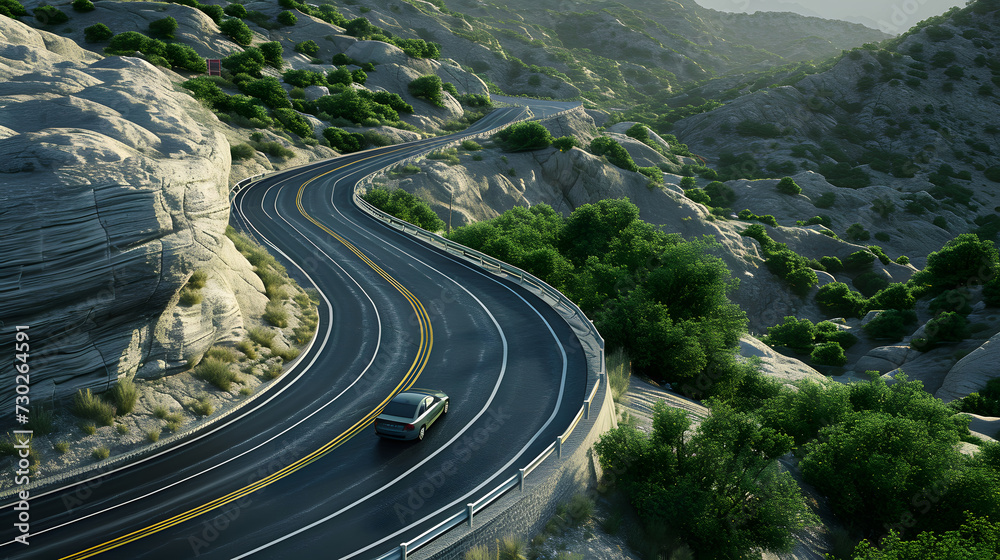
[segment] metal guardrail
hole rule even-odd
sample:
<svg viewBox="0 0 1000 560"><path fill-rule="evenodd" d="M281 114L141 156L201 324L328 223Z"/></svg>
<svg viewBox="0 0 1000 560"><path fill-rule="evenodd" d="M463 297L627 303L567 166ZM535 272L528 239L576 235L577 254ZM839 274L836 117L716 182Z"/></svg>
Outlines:
<svg viewBox="0 0 1000 560"><path fill-rule="evenodd" d="M582 406L565 432L514 475L502 482L484 495L410 541L401 543L398 547L380 556L377 560L405 559L412 553L464 522L471 528L476 514L516 487L523 492L525 478L554 453L561 458L563 444L568 440L581 420L589 419L591 405L606 374L605 368L604 341L594 325L574 303L556 289L529 273L484 253L471 249L392 216L376 208L360 197L358 190L363 184L372 186L375 176L385 174L387 167L366 176L356 184L352 199L357 207L374 218L452 254L459 256L485 269L517 279L520 284L532 288L557 311L560 306L586 328L577 336L590 338L597 344L598 360L594 384ZM449 147L466 139L493 136L499 126L476 134L464 135L453 141L423 150L393 164L398 165L422 158L429 153ZM262 173L239 181L230 189L230 196L235 197L239 192L265 175ZM533 115L528 108L525 115L504 125L532 119ZM544 120L558 117L578 108L574 107L547 116ZM569 318L564 317L572 325Z"/></svg>
<svg viewBox="0 0 1000 560"><path fill-rule="evenodd" d="M406 559L410 553L414 552L463 522L472 528L475 515L516 486L523 492L525 478L554 453L561 458L563 444L568 440L581 420L589 419L591 406L597 394L601 380L605 376L604 341L594 325L574 303L556 289L529 273L484 253L471 249L383 212L360 197L358 187L372 185L376 176L382 174L386 170L380 170L367 176L358 182L353 198L354 202L362 211L392 227L452 254L459 256L485 269L506 275L522 284L535 289L553 308L562 307L587 329L581 336L591 338L597 345L599 356L594 384L582 406L567 430L516 474L501 483L476 501L466 504L465 508L409 542L402 543L396 548L380 556L377 560ZM430 151L442 149L437 147L407 159L412 160ZM556 117L573 109L569 109L546 118ZM492 134L491 130L474 136Z"/></svg>

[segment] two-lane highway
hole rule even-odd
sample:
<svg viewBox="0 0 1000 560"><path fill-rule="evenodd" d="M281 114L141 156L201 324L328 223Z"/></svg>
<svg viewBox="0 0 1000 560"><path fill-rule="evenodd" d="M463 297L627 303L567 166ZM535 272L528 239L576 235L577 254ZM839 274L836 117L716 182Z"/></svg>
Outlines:
<svg viewBox="0 0 1000 560"><path fill-rule="evenodd" d="M406 237L362 213L351 201L356 182L364 175L454 138L429 140L359 153L275 175L241 191L234 202L234 224L275 248L291 273L304 285L317 287L323 298L317 339L298 365L269 392L208 432L185 439L185 444L95 479L32 494L30 546L13 543L14 500L7 499L0 511L4 521L0 556L15 558L148 558L183 557L236 558L258 553L262 557L371 558L420 533L517 471L568 426L584 397L586 366L575 335L555 311L526 291ZM419 444L384 441L375 436L370 422L393 394L410 386L438 388L452 396L452 407ZM463 134L474 133L516 118L519 109L497 110Z"/></svg>

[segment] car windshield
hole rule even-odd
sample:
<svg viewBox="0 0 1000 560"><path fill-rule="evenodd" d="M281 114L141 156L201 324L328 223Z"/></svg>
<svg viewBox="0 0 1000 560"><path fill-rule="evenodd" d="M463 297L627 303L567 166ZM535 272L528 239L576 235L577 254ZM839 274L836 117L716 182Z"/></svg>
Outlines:
<svg viewBox="0 0 1000 560"><path fill-rule="evenodd" d="M383 414L407 418L413 418L417 409L417 405L399 402L390 402L383 411Z"/></svg>

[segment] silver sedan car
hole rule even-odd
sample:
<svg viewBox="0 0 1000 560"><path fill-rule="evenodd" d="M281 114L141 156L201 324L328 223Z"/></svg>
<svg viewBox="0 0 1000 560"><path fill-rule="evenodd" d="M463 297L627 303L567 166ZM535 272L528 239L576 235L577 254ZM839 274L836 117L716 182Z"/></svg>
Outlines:
<svg viewBox="0 0 1000 560"><path fill-rule="evenodd" d="M450 399L446 394L440 391L424 389L410 389L395 396L385 407L375 421L375 432L379 437L403 440L422 440L428 428L439 418L448 412Z"/></svg>

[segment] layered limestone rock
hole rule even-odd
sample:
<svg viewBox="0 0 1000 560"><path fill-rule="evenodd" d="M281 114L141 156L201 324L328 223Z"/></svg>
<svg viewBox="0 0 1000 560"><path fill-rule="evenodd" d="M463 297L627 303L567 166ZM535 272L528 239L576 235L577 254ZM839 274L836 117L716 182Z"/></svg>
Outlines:
<svg viewBox="0 0 1000 560"><path fill-rule="evenodd" d="M999 375L997 364L1000 359L1000 334L994 336L960 360L951 368L935 396L947 402L964 397L971 393L976 392L984 388L989 380Z"/></svg>
<svg viewBox="0 0 1000 560"><path fill-rule="evenodd" d="M0 327L7 332L15 325L31 326L32 400L68 395L83 387L105 390L121 377L135 375L145 363L144 373L159 374L181 368L219 339L230 336L242 326L243 308L263 307L262 286L223 233L228 220L229 143L213 126L216 118L188 95L177 91L162 71L140 59L125 57L103 58L44 31L38 31L10 18L0 18L0 223ZM197 269L209 274L201 305L177 306L178 290ZM13 399L12 393L0 397L4 404Z"/></svg>

